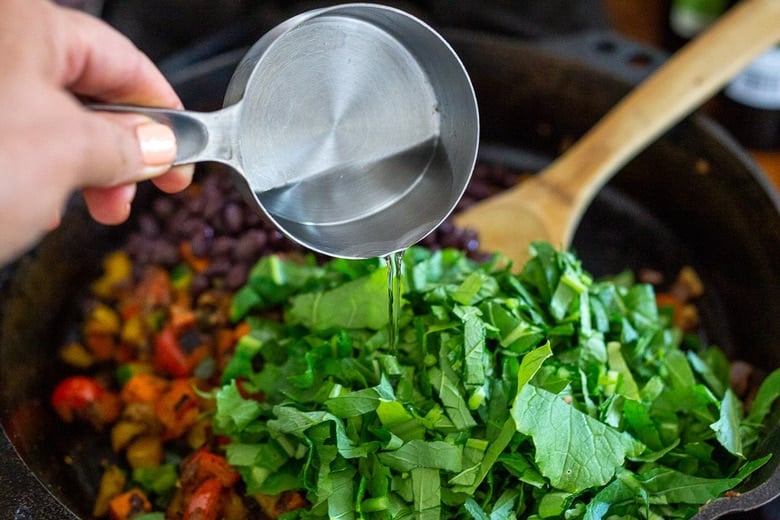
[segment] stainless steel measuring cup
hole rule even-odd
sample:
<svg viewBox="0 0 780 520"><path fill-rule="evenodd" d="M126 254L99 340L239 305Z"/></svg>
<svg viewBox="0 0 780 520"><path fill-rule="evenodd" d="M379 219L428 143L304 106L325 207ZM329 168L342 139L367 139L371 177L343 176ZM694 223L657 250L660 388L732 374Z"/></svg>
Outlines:
<svg viewBox="0 0 780 520"><path fill-rule="evenodd" d="M364 258L387 255L414 244L438 226L454 208L469 181L477 153L479 133L478 112L473 88L461 61L443 38L423 22L398 9L372 4L347 4L305 12L278 25L253 45L235 71L226 93L223 109L210 113L112 106L108 108L145 114L172 127L179 143L176 164L213 160L230 165L247 200L255 203L282 232L312 250L343 258Z"/></svg>

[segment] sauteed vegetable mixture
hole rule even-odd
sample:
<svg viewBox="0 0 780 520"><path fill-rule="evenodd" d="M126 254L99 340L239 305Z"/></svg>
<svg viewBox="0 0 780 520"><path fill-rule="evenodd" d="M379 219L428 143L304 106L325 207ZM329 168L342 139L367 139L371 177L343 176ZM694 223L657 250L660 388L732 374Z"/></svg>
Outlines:
<svg viewBox="0 0 780 520"><path fill-rule="evenodd" d="M106 461L93 516L116 519L389 518L567 518L687 518L701 505L728 492L767 460L750 458L780 393L780 370L769 375L747 406L730 387L730 365L718 348L703 345L686 330L692 315L686 299L701 288L663 293L625 273L611 280L593 280L574 256L542 243L533 244L533 258L518 273L502 257L477 258L474 237L459 231L430 239L462 249L412 248L403 257L403 299L397 351L388 349L388 282L384 261L319 260L275 239L245 247L260 260L237 274L236 247L246 232L240 223L226 227L224 207L203 249L184 234L173 241L156 219L129 240L145 236L155 247L129 246L105 258L105 273L93 283L78 338L61 349L61 357L80 372L61 380L52 393L52 405L65 421L81 420L106 433L117 459ZM204 207L203 194L221 182L213 175L163 209L171 217L181 207ZM219 259L234 260L216 270ZM269 255L265 247L286 252Z"/></svg>

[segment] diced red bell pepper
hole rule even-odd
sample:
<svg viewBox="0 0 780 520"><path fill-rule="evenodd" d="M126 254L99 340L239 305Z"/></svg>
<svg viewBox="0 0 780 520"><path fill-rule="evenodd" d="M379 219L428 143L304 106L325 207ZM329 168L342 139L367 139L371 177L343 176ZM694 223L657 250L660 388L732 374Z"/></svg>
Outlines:
<svg viewBox="0 0 780 520"><path fill-rule="evenodd" d="M223 487L217 479L208 479L201 484L195 491L184 512L182 520L217 520L221 513L223 502Z"/></svg>
<svg viewBox="0 0 780 520"><path fill-rule="evenodd" d="M121 410L121 404L118 397L101 386L97 381L90 377L78 375L63 379L55 388L51 397L51 404L60 417L67 422L73 421L77 416L89 421L98 428L115 421L118 417Z"/></svg>
<svg viewBox="0 0 780 520"><path fill-rule="evenodd" d="M55 388L52 394L51 403L54 408L61 417L67 422L72 422L75 412L81 412L86 410L87 406L97 401L98 397L104 393L105 389L97 383L94 379L84 376L72 376L61 381Z"/></svg>
<svg viewBox="0 0 780 520"><path fill-rule="evenodd" d="M154 366L157 371L169 374L174 377L180 378L189 376L193 368L189 358L181 346L173 328L167 325L162 331L155 336L154 341Z"/></svg>
<svg viewBox="0 0 780 520"><path fill-rule="evenodd" d="M212 478L218 480L223 487L230 487L236 484L241 476L228 463L225 457L211 452L203 448L197 451L182 464L184 472L195 481Z"/></svg>

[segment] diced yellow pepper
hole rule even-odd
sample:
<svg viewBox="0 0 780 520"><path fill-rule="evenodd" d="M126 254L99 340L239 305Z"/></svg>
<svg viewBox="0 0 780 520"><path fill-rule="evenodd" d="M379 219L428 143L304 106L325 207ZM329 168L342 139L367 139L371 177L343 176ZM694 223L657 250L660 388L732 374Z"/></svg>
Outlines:
<svg viewBox="0 0 780 520"><path fill-rule="evenodd" d="M196 450L205 445L208 439L211 420L208 418L204 418L199 421L191 428L187 434L187 443L191 449Z"/></svg>
<svg viewBox="0 0 780 520"><path fill-rule="evenodd" d="M85 346L77 342L71 342L64 346L60 351L60 358L66 363L70 365L81 369L85 369L93 365L95 361L94 356L87 350Z"/></svg>
<svg viewBox="0 0 780 520"><path fill-rule="evenodd" d="M125 421L119 421L112 427L111 434L111 442L112 448L115 452L119 452L126 447L136 438L146 432L147 428L145 424L139 422Z"/></svg>
<svg viewBox="0 0 780 520"><path fill-rule="evenodd" d="M118 467L112 465L107 468L101 478L96 499L94 504L93 513L93 517L103 517L107 515L109 511L109 503L112 499L121 494L126 483L126 476Z"/></svg>
<svg viewBox="0 0 780 520"><path fill-rule="evenodd" d="M129 318L122 324L120 337L123 342L134 346L141 346L145 344L147 340L144 319L139 315L134 315Z"/></svg>
<svg viewBox="0 0 780 520"><path fill-rule="evenodd" d="M113 293L116 287L128 281L132 274L132 263L128 255L123 251L117 251L107 256L103 262L104 274L92 283L91 288L92 293L98 296L109 298Z"/></svg>
<svg viewBox="0 0 780 520"><path fill-rule="evenodd" d="M235 491L231 490L228 493L225 499L223 509L223 520L247 520L249 517L249 512L242 499Z"/></svg>
<svg viewBox="0 0 780 520"><path fill-rule="evenodd" d="M115 310L108 306L103 304L97 304L90 312L86 320L84 327L84 335L95 334L114 334L119 333L120 329L121 319L119 315Z"/></svg>
<svg viewBox="0 0 780 520"><path fill-rule="evenodd" d="M134 440L127 448L126 455L129 464L132 468L151 467L157 467L163 462L163 447L162 442L159 436L147 435Z"/></svg>

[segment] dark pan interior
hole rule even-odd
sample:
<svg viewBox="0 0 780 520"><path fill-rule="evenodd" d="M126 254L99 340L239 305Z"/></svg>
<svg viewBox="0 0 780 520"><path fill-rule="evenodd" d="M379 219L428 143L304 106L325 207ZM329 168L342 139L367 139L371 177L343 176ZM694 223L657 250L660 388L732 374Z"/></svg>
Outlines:
<svg viewBox="0 0 780 520"><path fill-rule="evenodd" d="M586 214L574 240L574 247L590 271L598 275L614 274L625 269L655 268L671 279L683 265L694 265L708 289L700 304L707 341L723 347L731 357L743 359L769 370L780 365L780 290L780 225L778 196L746 155L716 126L696 116L679 125L634 160L602 191ZM0 275L0 412L5 435L0 435L0 517L58 519L70 516L65 507L82 517L88 517L102 463L112 457L109 447L87 428L61 425L47 405L52 385L65 374L54 353L71 331L80 298L89 279L95 275L102 255L120 243L130 225L110 229L91 222L77 201L62 225L30 255ZM458 33L448 36L470 72L479 99L483 137L482 157L532 171L560 152L561 143L584 133L631 86L574 62L554 57L528 45ZM217 108L240 51L182 71L173 80L187 107L202 110ZM776 471L777 461L766 471ZM143 189L137 205L143 205Z"/></svg>

